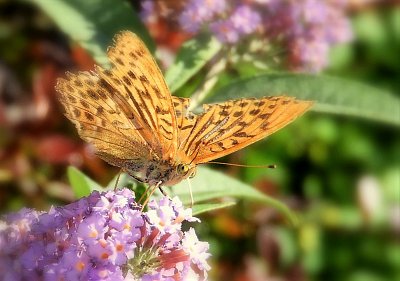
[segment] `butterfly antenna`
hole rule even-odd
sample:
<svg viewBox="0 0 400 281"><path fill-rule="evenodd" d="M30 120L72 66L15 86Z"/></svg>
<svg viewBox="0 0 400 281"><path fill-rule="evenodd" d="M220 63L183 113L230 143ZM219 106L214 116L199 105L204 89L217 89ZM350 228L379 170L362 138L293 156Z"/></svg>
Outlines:
<svg viewBox="0 0 400 281"><path fill-rule="evenodd" d="M257 168L264 168L273 169L277 168L277 166L276 164L268 165L246 165L230 163L222 162L210 161L212 162L207 162L207 164L215 164L222 165L233 166L240 167Z"/></svg>

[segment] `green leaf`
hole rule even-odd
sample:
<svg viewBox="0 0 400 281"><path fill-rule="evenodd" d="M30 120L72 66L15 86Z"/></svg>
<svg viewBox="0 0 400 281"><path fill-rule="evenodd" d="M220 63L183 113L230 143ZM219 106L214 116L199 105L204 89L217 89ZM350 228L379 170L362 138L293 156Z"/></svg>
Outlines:
<svg viewBox="0 0 400 281"><path fill-rule="evenodd" d="M197 37L184 43L177 55L175 62L166 72L165 77L171 91L174 92L178 89L195 74L212 58L220 51L222 46L217 39L209 35L202 34Z"/></svg>
<svg viewBox="0 0 400 281"><path fill-rule="evenodd" d="M384 122L395 125L400 125L400 98L387 91L356 82L334 77L309 75L303 74L265 74L258 76L239 80L222 87L206 100L206 102L215 102L229 99L233 99L247 97L255 97L257 98L265 96L282 95L294 96L306 100L313 100L317 103L311 109L320 112L354 116L371 119L372 120Z"/></svg>
<svg viewBox="0 0 400 281"><path fill-rule="evenodd" d="M134 32L146 42L148 47L154 51L154 45L147 31L137 15L127 1L121 0L30 0L25 0L33 3L37 5L71 38L77 42L91 54L98 64L105 65L109 64L106 54L107 47L111 45L113 36L120 31L125 30L129 30Z"/></svg>
<svg viewBox="0 0 400 281"><path fill-rule="evenodd" d="M235 205L235 202L224 202L222 203L211 203L197 204L192 207L192 213L194 216L203 213L219 209L229 207Z"/></svg>
<svg viewBox="0 0 400 281"><path fill-rule="evenodd" d="M268 196L246 184L225 175L221 173L205 167L199 167L196 177L190 180L192 187L193 198L196 206L198 202L219 198L227 196L251 200L257 202L259 202L272 207L280 211L293 225L297 224L297 219L287 206L281 202L273 198ZM190 197L188 182L184 181L171 188L173 195L177 195L184 204L189 204L191 200Z"/></svg>
<svg viewBox="0 0 400 281"><path fill-rule="evenodd" d="M100 191L104 191L104 189L98 184L73 166L69 166L67 170L67 173L70 184L77 198L82 198L80 197L88 196L92 191L96 190Z"/></svg>

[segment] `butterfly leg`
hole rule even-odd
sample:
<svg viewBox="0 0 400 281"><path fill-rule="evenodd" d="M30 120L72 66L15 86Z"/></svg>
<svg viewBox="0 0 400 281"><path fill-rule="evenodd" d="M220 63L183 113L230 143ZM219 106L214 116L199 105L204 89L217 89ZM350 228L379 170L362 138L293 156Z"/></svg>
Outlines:
<svg viewBox="0 0 400 281"><path fill-rule="evenodd" d="M161 193L166 197L168 197L168 195L163 189L161 185L158 187Z"/></svg>
<svg viewBox="0 0 400 281"><path fill-rule="evenodd" d="M117 189L119 180L122 172L123 172L123 169L120 169L120 170L117 177L114 188L114 191Z"/></svg>
<svg viewBox="0 0 400 281"><path fill-rule="evenodd" d="M153 187L152 186L148 186L150 187L147 187L139 199L140 200L137 200L138 203L142 202L143 199L147 197L146 196Z"/></svg>
<svg viewBox="0 0 400 281"><path fill-rule="evenodd" d="M154 186L149 187L148 190L150 190L148 196L144 202L143 202L141 211L143 211L148 202L153 194L157 189L158 188L159 188L162 182L161 181L159 182ZM145 193L147 193L146 191Z"/></svg>

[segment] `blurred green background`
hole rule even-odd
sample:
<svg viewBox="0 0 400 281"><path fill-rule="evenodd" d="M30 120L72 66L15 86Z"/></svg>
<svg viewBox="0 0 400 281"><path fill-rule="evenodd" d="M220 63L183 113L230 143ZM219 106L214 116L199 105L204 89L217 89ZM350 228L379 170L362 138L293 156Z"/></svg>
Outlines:
<svg viewBox="0 0 400 281"><path fill-rule="evenodd" d="M400 280L400 139L397 126L359 118L310 112L289 126L270 137L223 159L228 162L252 165L277 164L279 168L272 170L219 166L215 168L255 187L266 194L281 200L299 215L301 223L295 227L288 225L277 212L265 206L241 199L234 207L214 211L200 216L203 222L197 229L201 240L210 242L212 257L211 280L347 280L351 281ZM119 170L109 166L95 156L92 149L80 140L73 125L64 117L54 89L55 81L68 70L89 70L95 62L79 44L71 44L71 39L58 26L53 18L64 17L62 13L50 16L35 3L44 1L24 1L0 0L0 211L4 213L27 207L45 210L52 204L65 204L74 200L75 196L67 181L66 168L72 164L104 186ZM358 5L350 12L355 35L355 42L332 50L327 74L357 81L389 91L400 97L400 6L388 1L378 2L372 5ZM150 28L157 46L168 47L170 54L174 54L186 37L163 24ZM137 1L126 1L126 5L138 10L140 6ZM181 93L191 92L194 88L189 83L180 89ZM161 31L167 31L169 36L160 36ZM109 33L117 32L110 27Z"/></svg>

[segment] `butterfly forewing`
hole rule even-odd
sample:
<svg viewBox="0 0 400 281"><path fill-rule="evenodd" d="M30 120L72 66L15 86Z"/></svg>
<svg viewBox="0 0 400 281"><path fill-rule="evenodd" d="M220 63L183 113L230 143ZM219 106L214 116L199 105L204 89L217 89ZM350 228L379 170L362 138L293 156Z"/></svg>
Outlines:
<svg viewBox="0 0 400 281"><path fill-rule="evenodd" d="M193 163L204 163L234 152L259 140L271 134L286 125L305 112L312 104L312 102L294 100L294 98L281 96L283 97L268 97L260 99L245 99L230 101L218 104L204 105L205 112L201 115L197 116L195 124L191 131L193 133L185 143L185 154L191 155Z"/></svg>
<svg viewBox="0 0 400 281"><path fill-rule="evenodd" d="M172 98L162 74L155 61L142 41L135 35L129 32L122 32L116 36L115 45L108 50L108 55L113 65L112 74L123 94L121 97L127 104L126 109L126 114L135 113L132 117L138 119L144 123L150 134L146 135L146 139L155 138L150 145L154 147L160 145L161 151L160 157L169 158L175 156L178 135L177 134L175 112L172 103Z"/></svg>

